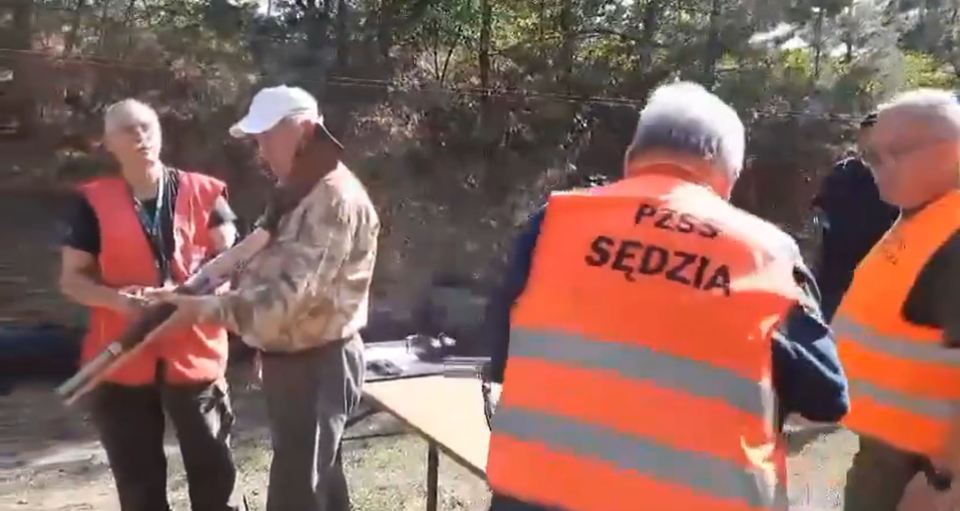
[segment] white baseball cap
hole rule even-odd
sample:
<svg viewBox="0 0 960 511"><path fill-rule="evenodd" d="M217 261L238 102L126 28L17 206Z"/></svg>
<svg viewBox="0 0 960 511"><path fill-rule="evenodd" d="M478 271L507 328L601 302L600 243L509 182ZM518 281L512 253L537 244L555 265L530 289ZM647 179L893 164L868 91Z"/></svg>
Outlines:
<svg viewBox="0 0 960 511"><path fill-rule="evenodd" d="M330 140L342 148L342 145L325 127L315 98L302 88L283 85L261 89L253 98L247 113L242 119L230 128L229 133L234 137L240 138L265 132L273 127L283 119L291 115L303 113L312 115L317 118L317 125Z"/></svg>

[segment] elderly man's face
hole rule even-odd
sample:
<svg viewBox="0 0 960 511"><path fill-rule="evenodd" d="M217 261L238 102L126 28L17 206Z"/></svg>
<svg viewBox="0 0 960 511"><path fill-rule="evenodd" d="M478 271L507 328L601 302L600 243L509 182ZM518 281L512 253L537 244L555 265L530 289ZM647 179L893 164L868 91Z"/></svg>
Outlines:
<svg viewBox="0 0 960 511"><path fill-rule="evenodd" d="M105 134L105 143L106 147L124 167L146 165L159 161L162 142L161 130L157 118L148 112L130 111Z"/></svg>
<svg viewBox="0 0 960 511"><path fill-rule="evenodd" d="M960 174L960 139L944 135L944 130L924 119L896 109L892 109L881 114L870 135L865 156L872 169L882 199L890 204L906 209L917 208L956 187Z"/></svg>
<svg viewBox="0 0 960 511"><path fill-rule="evenodd" d="M303 129L302 124L290 119L285 119L269 130L255 136L258 146L259 154L276 178L282 182L290 173L293 163L293 159L303 135Z"/></svg>

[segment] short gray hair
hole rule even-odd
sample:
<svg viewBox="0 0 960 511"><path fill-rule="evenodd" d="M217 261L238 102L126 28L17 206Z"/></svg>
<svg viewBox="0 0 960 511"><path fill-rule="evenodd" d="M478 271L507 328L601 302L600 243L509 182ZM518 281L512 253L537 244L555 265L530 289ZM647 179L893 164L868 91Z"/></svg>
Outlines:
<svg viewBox="0 0 960 511"><path fill-rule="evenodd" d="M150 106L145 103L135 99L129 98L114 103L107 107L104 114L104 129L105 133L111 133L128 124L132 118L141 118L159 126L159 117L155 110Z"/></svg>
<svg viewBox="0 0 960 511"><path fill-rule="evenodd" d="M736 179L742 169L745 152L745 132L743 124L735 111L718 97L698 84L690 82L678 82L657 88L650 97L641 114L633 140L627 154L628 161L646 151L653 150L667 150L708 160L724 170L730 178Z"/></svg>
<svg viewBox="0 0 960 511"><path fill-rule="evenodd" d="M897 112L930 123L932 128L948 136L960 137L960 104L955 93L947 90L926 88L921 88L902 93L880 107L879 112L881 118L884 113Z"/></svg>

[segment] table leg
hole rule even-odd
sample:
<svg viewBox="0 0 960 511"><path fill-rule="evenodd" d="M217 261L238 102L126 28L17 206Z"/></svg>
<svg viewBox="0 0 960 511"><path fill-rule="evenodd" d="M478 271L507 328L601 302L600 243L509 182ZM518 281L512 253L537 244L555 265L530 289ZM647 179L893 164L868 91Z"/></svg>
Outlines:
<svg viewBox="0 0 960 511"><path fill-rule="evenodd" d="M438 466L439 462L438 455L438 450L434 442L428 442L427 479L427 511L437 511L438 485Z"/></svg>

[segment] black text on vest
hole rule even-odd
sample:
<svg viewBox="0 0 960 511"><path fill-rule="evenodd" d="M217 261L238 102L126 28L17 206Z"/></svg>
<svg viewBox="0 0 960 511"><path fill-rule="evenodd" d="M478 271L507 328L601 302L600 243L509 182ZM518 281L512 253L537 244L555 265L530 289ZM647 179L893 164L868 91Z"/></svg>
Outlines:
<svg viewBox="0 0 960 511"><path fill-rule="evenodd" d="M721 232L716 226L693 215L688 213L679 212L673 209L655 206L647 203L642 203L637 210L634 219L635 226L645 222L652 222L653 227L658 229L672 231L686 234L694 233L705 238L716 238Z"/></svg>
<svg viewBox="0 0 960 511"><path fill-rule="evenodd" d="M725 264L716 264L707 256L671 249L635 240L618 240L602 235L596 237L590 245L590 252L585 258L586 264L596 267L608 266L612 270L622 272L628 281L635 282L640 276L660 276L670 281L705 291L720 290L724 296L730 296L730 268Z"/></svg>

